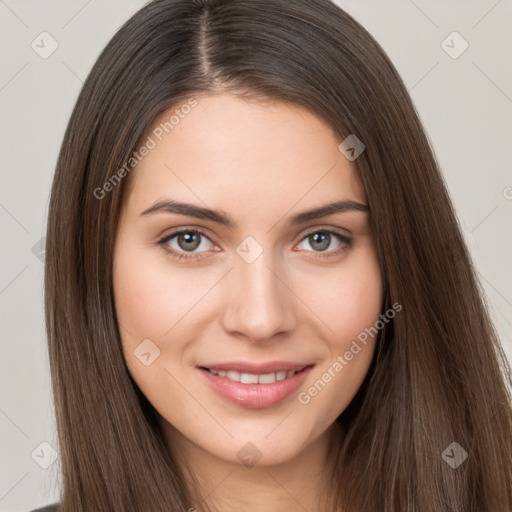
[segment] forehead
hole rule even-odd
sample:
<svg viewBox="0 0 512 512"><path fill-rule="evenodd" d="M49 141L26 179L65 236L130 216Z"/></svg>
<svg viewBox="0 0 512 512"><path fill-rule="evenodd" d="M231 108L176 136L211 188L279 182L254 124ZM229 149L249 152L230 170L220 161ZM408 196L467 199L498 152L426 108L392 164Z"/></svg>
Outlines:
<svg viewBox="0 0 512 512"><path fill-rule="evenodd" d="M281 215L299 201L314 204L344 199L351 199L366 202L365 190L357 176L354 165L338 149L341 140L323 120L308 110L296 105L273 101L249 101L232 94L225 93L216 95L196 95L194 104L185 100L162 113L147 131L143 139L152 148L131 173L126 207L142 210L157 200L168 197L193 200L241 213L251 210Z"/></svg>

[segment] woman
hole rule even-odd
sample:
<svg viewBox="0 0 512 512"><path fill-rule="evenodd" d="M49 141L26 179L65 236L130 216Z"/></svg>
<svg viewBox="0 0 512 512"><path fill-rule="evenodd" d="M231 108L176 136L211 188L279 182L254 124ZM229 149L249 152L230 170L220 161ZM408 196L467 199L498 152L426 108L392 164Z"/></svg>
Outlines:
<svg viewBox="0 0 512 512"><path fill-rule="evenodd" d="M472 265L436 161L405 86L383 50L361 25L328 0L155 0L135 14L111 40L93 68L78 99L63 142L52 189L47 236L45 292L49 349L64 485L59 511L289 510L332 511L509 511L512 504L512 428L507 363L483 302Z"/></svg>

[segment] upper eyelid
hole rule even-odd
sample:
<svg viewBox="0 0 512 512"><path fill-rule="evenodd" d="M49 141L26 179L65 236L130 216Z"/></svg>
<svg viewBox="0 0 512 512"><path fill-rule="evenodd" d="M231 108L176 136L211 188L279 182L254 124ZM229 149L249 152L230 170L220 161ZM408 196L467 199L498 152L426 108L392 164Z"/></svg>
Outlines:
<svg viewBox="0 0 512 512"><path fill-rule="evenodd" d="M159 237L158 239L161 243L161 241L168 241L181 234L186 233L196 233L206 238L211 242L215 245L215 243L203 228L190 227L188 228L180 228L165 235Z"/></svg>
<svg viewBox="0 0 512 512"><path fill-rule="evenodd" d="M172 239L180 234L185 233L192 232L197 233L201 235L208 239L212 244L217 245L215 241L209 236L204 228L194 227L189 227L179 228L172 232L159 238L159 241L167 243ZM345 234L340 233L339 231L343 231L343 228L336 228L324 226L318 227L313 227L302 234L299 243L312 234L319 232L326 232L331 233L337 235L342 238L351 238L351 235Z"/></svg>

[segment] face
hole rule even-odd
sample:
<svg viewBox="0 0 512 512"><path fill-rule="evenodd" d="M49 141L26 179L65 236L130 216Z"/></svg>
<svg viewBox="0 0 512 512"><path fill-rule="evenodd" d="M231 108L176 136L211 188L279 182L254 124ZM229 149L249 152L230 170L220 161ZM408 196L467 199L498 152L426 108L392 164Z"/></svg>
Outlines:
<svg viewBox="0 0 512 512"><path fill-rule="evenodd" d="M382 296L381 277L372 233L365 190L356 176L354 165L338 148L341 141L319 117L300 107L277 102L250 102L231 94L195 96L197 102L164 137L159 124L169 120L176 107L163 114L149 131L151 149L132 172L115 243L114 266L115 301L126 362L133 379L157 411L169 441L177 445L187 443L212 457L239 464L251 459L265 466L290 461L331 430L334 421L353 399L369 368L376 338L361 335L379 320ZM339 208L307 214L336 202Z"/></svg>

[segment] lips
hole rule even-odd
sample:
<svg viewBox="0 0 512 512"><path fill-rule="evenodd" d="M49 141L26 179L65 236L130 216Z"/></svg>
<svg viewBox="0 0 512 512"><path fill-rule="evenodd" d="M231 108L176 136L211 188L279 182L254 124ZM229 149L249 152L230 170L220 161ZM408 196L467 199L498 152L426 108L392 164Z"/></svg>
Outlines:
<svg viewBox="0 0 512 512"><path fill-rule="evenodd" d="M216 363L201 365L201 367L211 370L217 371L237 371L241 373L256 374L264 374L285 371L299 371L312 363L289 362L283 361L274 361L272 362L263 363L241 362L236 362Z"/></svg>
<svg viewBox="0 0 512 512"><path fill-rule="evenodd" d="M303 383L313 366L313 364L288 362L272 362L261 364L238 362L230 362L230 363L214 364L197 367L201 376L213 391L233 404L248 408L264 408L276 405L284 400L289 396Z"/></svg>

